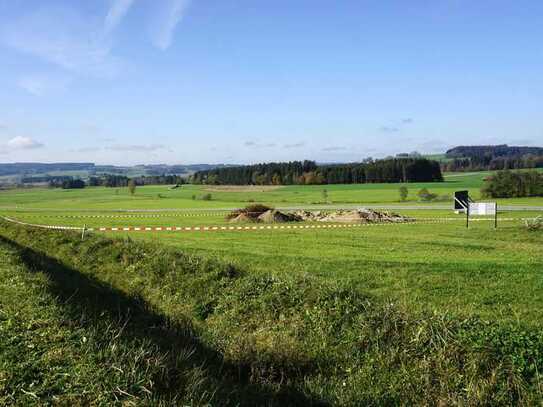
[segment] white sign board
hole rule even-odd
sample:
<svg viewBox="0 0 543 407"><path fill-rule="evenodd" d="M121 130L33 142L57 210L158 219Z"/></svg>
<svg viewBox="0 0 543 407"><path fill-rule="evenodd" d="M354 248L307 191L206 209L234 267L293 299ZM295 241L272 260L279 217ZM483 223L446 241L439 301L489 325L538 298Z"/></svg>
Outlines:
<svg viewBox="0 0 543 407"><path fill-rule="evenodd" d="M496 213L496 203L492 202L493 203L482 203L479 202L475 203L470 203L469 206L469 211L470 215L474 215L487 216L492 215L493 217Z"/></svg>

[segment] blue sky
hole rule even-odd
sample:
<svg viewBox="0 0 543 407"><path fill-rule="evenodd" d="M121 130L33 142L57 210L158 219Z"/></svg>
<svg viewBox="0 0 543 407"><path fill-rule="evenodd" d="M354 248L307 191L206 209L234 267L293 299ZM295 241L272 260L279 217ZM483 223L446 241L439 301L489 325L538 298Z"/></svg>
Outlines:
<svg viewBox="0 0 543 407"><path fill-rule="evenodd" d="M415 150L426 153L440 152L453 145L500 143L543 146L543 2L516 0L377 0L339 1L305 0L86 0L0 0L0 162L25 161L88 161L113 164L166 163L246 163L279 160L314 159L322 162L351 161Z"/></svg>

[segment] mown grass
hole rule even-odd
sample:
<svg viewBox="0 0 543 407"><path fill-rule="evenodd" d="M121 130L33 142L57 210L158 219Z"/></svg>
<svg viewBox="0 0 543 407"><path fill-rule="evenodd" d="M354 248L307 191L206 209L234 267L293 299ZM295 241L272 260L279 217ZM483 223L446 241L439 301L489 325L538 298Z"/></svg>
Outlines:
<svg viewBox="0 0 543 407"><path fill-rule="evenodd" d="M1 222L0 227L2 310L0 322L0 400L6 403L27 404L63 403L68 404L148 404L277 405L309 405L324 404L347 405L512 405L533 405L543 402L540 371L543 361L543 336L540 330L518 321L488 321L475 317L460 318L447 312L417 309L394 299L377 298L362 287L355 287L347 281L322 280L307 273L276 274L246 269L184 253L178 249L124 239L111 240L98 236L88 236L83 242L78 234L26 229Z"/></svg>
<svg viewBox="0 0 543 407"><path fill-rule="evenodd" d="M300 405L320 404L287 385L275 390L269 386L251 384L245 377L244 366L231 364L219 353L202 342L191 321L180 313L173 318L159 312L135 290L122 291L96 276L73 267L80 260L90 260L90 253L74 255L75 264L67 264L36 249L25 246L3 234L0 238L0 306L0 405L54 404L59 405L131 405L140 403L158 405L280 405L287 402ZM233 269L205 262L199 264L192 262L183 271L209 273L216 279L235 277ZM104 248L111 242L103 241L77 247L74 239L57 236L41 239L40 244L60 239L54 249L83 249ZM131 256L116 250L99 250L109 256L100 266L110 266L109 272L120 271L112 262L118 255ZM194 299L187 306L197 309ZM100 277L108 277L103 268ZM16 237L27 237L24 232Z"/></svg>
<svg viewBox="0 0 543 407"><path fill-rule="evenodd" d="M168 186L152 186L138 187L134 196L131 196L127 188L114 188L94 187L81 190L69 190L41 188L16 189L0 191L0 207L43 208L58 210L84 210L151 209L172 208L187 209L196 208L203 209L239 207L242 203L261 202L277 206L323 204L322 190L327 189L327 202L333 204L400 204L398 188L404 184L354 184L345 185L286 186L264 191L257 189L253 191L215 191L209 192L206 186L186 185L173 190ZM435 204L451 204L454 191L467 188L475 199L480 199L480 189L484 180L491 172L453 173L445 176L445 183L417 183L405 184L409 188L409 195L405 204L415 205L420 203L417 193L423 187L445 199ZM543 198L529 198L501 199L497 202L506 204L543 205ZM204 195L211 193L212 200L208 201L199 199Z"/></svg>
<svg viewBox="0 0 543 407"><path fill-rule="evenodd" d="M499 221L499 228L494 231L492 219L471 222L470 229L466 231L463 215L456 216L449 211L401 211L401 213L421 219L458 219L444 223L412 224L384 224L353 229L299 230L281 230L238 232L113 232L114 236L129 236L134 239L151 241L195 254L229 261L242 268L247 267L254 272L266 272L277 276L306 274L318 279L344 282L382 299L391 298L415 308L424 308L466 316L478 315L483 317L537 324L543 319L543 280L540 272L543 268L543 235L526 231L520 218L525 216L536 217L536 212L502 212L499 217L512 220ZM113 218L64 218L59 215L36 212L16 212L16 218L32 223L57 224L92 227L111 226L206 226L228 224L221 212L210 216L173 216L161 212L158 217L148 214L115 214ZM68 216L89 215L83 213Z"/></svg>
<svg viewBox="0 0 543 407"><path fill-rule="evenodd" d="M384 300L392 298L417 309L431 309L463 316L477 315L488 318L539 324L543 319L543 279L541 275L543 268L543 235L526 231L520 222L502 223L496 231L489 222L473 222L469 230L465 230L463 221L442 224L388 225L371 226L353 230L325 230L238 232L132 234L133 238L152 240L201 255L212 256L248 267L254 271L269 272L277 276L306 274L324 281L341 281Z"/></svg>

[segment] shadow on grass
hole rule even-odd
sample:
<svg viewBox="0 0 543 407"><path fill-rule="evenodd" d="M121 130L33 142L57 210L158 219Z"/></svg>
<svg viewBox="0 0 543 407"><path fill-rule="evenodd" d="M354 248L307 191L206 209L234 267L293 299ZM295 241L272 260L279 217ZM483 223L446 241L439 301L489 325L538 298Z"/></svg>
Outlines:
<svg viewBox="0 0 543 407"><path fill-rule="evenodd" d="M73 319L71 323L83 326L93 325L99 329L108 324L120 327L118 340L133 344L135 339L140 344L149 343L156 346L162 356L168 360L167 373L161 382L156 383L153 398L165 402L183 398L184 379L183 368L204 368L208 378L215 387L210 391L215 394L210 402L214 405L250 405L283 406L287 405L324 406L329 404L307 395L292 387L284 386L277 392L266 386L249 383L249 367L225 363L221 354L201 342L192 328L190 321L174 321L156 312L143 298L130 296L103 282L97 280L63 264L56 259L0 235L0 242L8 245L17 251L24 265L33 272L45 273L49 279L48 289ZM191 354L188 362L181 366L176 361L176 355L187 352Z"/></svg>

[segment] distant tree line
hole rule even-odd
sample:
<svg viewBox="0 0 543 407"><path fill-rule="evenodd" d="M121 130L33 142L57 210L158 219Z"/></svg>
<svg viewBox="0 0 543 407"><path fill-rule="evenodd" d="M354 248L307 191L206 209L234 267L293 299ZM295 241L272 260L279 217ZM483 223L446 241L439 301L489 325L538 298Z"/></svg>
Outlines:
<svg viewBox="0 0 543 407"><path fill-rule="evenodd" d="M130 178L125 176L119 175L108 174L100 177L89 177L87 184L82 180L68 176L52 177L47 177L50 187L67 189L84 188L86 185L91 186L101 186L114 188L123 187L129 187L132 183L132 187L147 185L180 185L186 183L185 179L177 175L143 176ZM31 179L37 182L34 178Z"/></svg>
<svg viewBox="0 0 543 407"><path fill-rule="evenodd" d="M181 185L186 183L186 179L179 175L148 175L142 176L132 178L134 179L135 185L141 186L146 185Z"/></svg>
<svg viewBox="0 0 543 407"><path fill-rule="evenodd" d="M74 179L70 180L64 180L61 187L64 189L81 189L85 188L86 185L84 181L80 179Z"/></svg>
<svg viewBox="0 0 543 407"><path fill-rule="evenodd" d="M100 177L89 177L89 186L102 186L115 188L120 187L127 187L129 180L128 176L120 175L107 174Z"/></svg>
<svg viewBox="0 0 543 407"><path fill-rule="evenodd" d="M451 160L442 164L443 171L469 171L492 170L522 169L529 168L543 168L543 148L537 147L519 147L503 145L491 146L459 146L447 151L446 156Z"/></svg>
<svg viewBox="0 0 543 407"><path fill-rule="evenodd" d="M47 183L51 186L61 187L63 182L67 180L71 180L74 178L71 176L56 176L44 175L42 176L36 176L24 177L21 179L21 183L26 184Z"/></svg>
<svg viewBox="0 0 543 407"><path fill-rule="evenodd" d="M392 158L383 160L370 160L360 163L329 165L318 165L313 161L298 161L282 163L270 163L235 167L219 168L206 171L199 171L192 176L191 181L196 184L227 185L295 185L328 184L373 183L422 182L443 181L441 170L438 162L422 158Z"/></svg>
<svg viewBox="0 0 543 407"><path fill-rule="evenodd" d="M83 180L74 178L70 176L60 176L56 177L48 177L48 183L49 187L53 188L72 189L80 189L85 188L86 184Z"/></svg>
<svg viewBox="0 0 543 407"><path fill-rule="evenodd" d="M484 197L497 198L530 197L543 196L543 173L535 171L512 171L507 170L501 171L487 178L481 192Z"/></svg>
<svg viewBox="0 0 543 407"><path fill-rule="evenodd" d="M446 151L446 156L451 158L460 157L482 157L486 156L499 157L513 157L526 155L530 154L535 155L543 155L543 147L513 146L509 146L506 144L501 145L490 145L468 146L458 146Z"/></svg>
<svg viewBox="0 0 543 407"><path fill-rule="evenodd" d="M0 175L17 175L44 174L49 172L70 171L94 171L95 167L93 163L0 163Z"/></svg>
<svg viewBox="0 0 543 407"><path fill-rule="evenodd" d="M101 177L89 177L89 185L92 186L119 187L127 187L132 179L135 186L154 185L180 185L186 183L186 179L178 175L169 175L147 176L141 176L129 178L128 176L108 174Z"/></svg>

